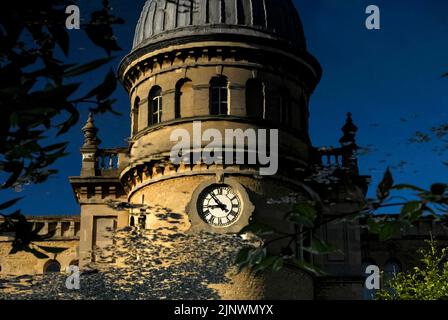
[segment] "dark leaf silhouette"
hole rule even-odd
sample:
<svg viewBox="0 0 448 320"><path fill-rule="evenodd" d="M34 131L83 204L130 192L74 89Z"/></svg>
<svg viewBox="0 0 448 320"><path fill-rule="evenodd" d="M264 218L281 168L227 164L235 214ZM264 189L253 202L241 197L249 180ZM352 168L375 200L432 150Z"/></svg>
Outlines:
<svg viewBox="0 0 448 320"><path fill-rule="evenodd" d="M386 199L389 195L394 182L392 174L388 168L385 173L382 180L379 185L377 189L377 196L380 201L382 201Z"/></svg>
<svg viewBox="0 0 448 320"><path fill-rule="evenodd" d="M100 57L88 63L80 64L63 62L57 52L60 48L64 55L62 59L69 58L72 52L71 37L65 26L66 15L65 8L74 2L70 0L50 0L46 1L21 1L11 2L0 11L0 106L2 113L0 120L0 166L5 180L0 183L2 189L19 187L24 184L44 182L58 171L50 167L58 160L65 156L67 144L65 142L50 144L46 142L48 132L56 132L62 136L78 123L80 104L85 103L79 92L80 83L70 81L74 77L82 76L112 61L113 57ZM95 45L99 46L109 53L120 49L113 34L113 27L124 22L112 14L108 1L97 1L101 8L93 12L91 21L81 27ZM48 239L52 234L41 235L38 228L33 230L31 225L18 210L15 215L6 216L0 231L13 233L15 237L11 251L13 253L24 250L41 258L47 255L32 246L33 241ZM95 95L98 101L88 101L90 108L103 112L110 112L115 101L111 96L116 88L116 77L110 73L103 84L97 85ZM14 205L18 200L14 199L1 204L2 210Z"/></svg>
<svg viewBox="0 0 448 320"><path fill-rule="evenodd" d="M22 199L24 198L22 197L18 197L20 198L16 198L8 201L1 204L0 205L0 210L3 210L8 208L12 206Z"/></svg>
<svg viewBox="0 0 448 320"><path fill-rule="evenodd" d="M85 64L72 66L71 67L66 69L63 75L64 75L65 78L75 77L92 71L99 68L104 65L108 64L110 62L115 58L113 57L104 57L106 58L101 58L90 62Z"/></svg>

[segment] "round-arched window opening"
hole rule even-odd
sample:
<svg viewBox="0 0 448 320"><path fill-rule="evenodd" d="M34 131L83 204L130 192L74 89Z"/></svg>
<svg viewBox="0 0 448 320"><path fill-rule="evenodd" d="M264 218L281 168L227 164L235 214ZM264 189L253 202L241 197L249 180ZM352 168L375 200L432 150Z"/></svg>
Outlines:
<svg viewBox="0 0 448 320"><path fill-rule="evenodd" d="M72 260L69 264L69 266L79 266L79 260Z"/></svg>
<svg viewBox="0 0 448 320"><path fill-rule="evenodd" d="M193 89L192 82L189 78L184 78L179 80L176 84L175 91L175 119L181 118L183 112L187 111L193 108L192 102L193 100Z"/></svg>
<svg viewBox="0 0 448 320"><path fill-rule="evenodd" d="M49 273L60 272L61 270L61 266L59 262L55 260L49 260L44 266L44 270L43 268L44 273Z"/></svg>
<svg viewBox="0 0 448 320"><path fill-rule="evenodd" d="M229 91L227 78L223 76L213 77L210 82L210 115L229 115Z"/></svg>
<svg viewBox="0 0 448 320"><path fill-rule="evenodd" d="M138 133L140 128L139 127L139 116L140 98L138 97L136 97L132 111L132 134L134 134L134 135Z"/></svg>
<svg viewBox="0 0 448 320"><path fill-rule="evenodd" d="M396 277L402 270L401 263L395 258L390 258L385 264L384 269L384 273L386 280L390 280Z"/></svg>
<svg viewBox="0 0 448 320"><path fill-rule="evenodd" d="M162 91L161 87L157 86L154 86L150 91L148 98L148 107L149 105L148 114L148 125L150 126L155 125L161 122L162 122L163 105L162 102Z"/></svg>

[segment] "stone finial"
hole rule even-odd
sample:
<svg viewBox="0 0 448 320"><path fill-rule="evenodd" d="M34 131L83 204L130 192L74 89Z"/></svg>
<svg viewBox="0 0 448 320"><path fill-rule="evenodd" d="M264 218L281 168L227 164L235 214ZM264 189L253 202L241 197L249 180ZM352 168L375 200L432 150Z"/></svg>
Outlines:
<svg viewBox="0 0 448 320"><path fill-rule="evenodd" d="M83 148L89 147L92 148L92 147L96 148L101 142L101 141L97 136L98 128L95 126L93 116L91 112L86 123L82 129L82 131L84 135L84 143Z"/></svg>
<svg viewBox="0 0 448 320"><path fill-rule="evenodd" d="M343 135L340 139L339 141L343 148L344 147L351 147L355 149L357 148L356 141L356 132L358 131L358 127L353 123L352 115L349 111L349 113L347 113L347 117L346 122L342 128Z"/></svg>
<svg viewBox="0 0 448 320"><path fill-rule="evenodd" d="M353 123L352 114L347 112L347 117L346 122L342 128L343 135L339 141L342 147L343 153L343 165L353 174L358 175L359 173L357 157L357 153L358 147L356 143L356 134L358 127Z"/></svg>

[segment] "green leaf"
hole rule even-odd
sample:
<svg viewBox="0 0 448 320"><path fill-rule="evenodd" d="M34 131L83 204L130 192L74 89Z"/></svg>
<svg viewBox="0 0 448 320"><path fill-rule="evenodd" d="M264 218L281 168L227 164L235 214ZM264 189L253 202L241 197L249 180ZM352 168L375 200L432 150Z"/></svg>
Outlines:
<svg viewBox="0 0 448 320"><path fill-rule="evenodd" d="M400 217L400 219L407 219L411 221L412 222L417 220L422 215L423 211L423 206L422 202L418 201L411 201L407 203L401 208Z"/></svg>
<svg viewBox="0 0 448 320"><path fill-rule="evenodd" d="M291 222L295 223L295 224L304 226L308 228L314 228L314 221L317 216L317 212L314 206L309 202L300 202L294 206L292 211L286 215L286 219Z"/></svg>
<svg viewBox="0 0 448 320"><path fill-rule="evenodd" d="M238 253L235 262L238 266L244 267L249 262L250 254L253 249L251 248L242 248Z"/></svg>
<svg viewBox="0 0 448 320"><path fill-rule="evenodd" d="M311 253L312 254L318 255L322 255L334 253L343 253L338 248L334 246L329 244L322 240L317 238L312 238L310 247L304 247L303 250L304 250Z"/></svg>
<svg viewBox="0 0 448 320"><path fill-rule="evenodd" d="M308 202L301 202L295 205L294 204L293 210L292 212L308 218L309 220L313 221L315 220L317 216L317 212L314 205L312 203Z"/></svg>
<svg viewBox="0 0 448 320"><path fill-rule="evenodd" d="M380 242L381 241L385 241L391 238L401 230L403 226L401 222L397 221L376 221L373 219L368 220L369 231L373 233L378 234Z"/></svg>
<svg viewBox="0 0 448 320"><path fill-rule="evenodd" d="M0 210L3 210L8 208L12 206L16 203L22 199L24 198L22 197L18 197L20 198L16 198L8 201L1 204L0 205Z"/></svg>
<svg viewBox="0 0 448 320"><path fill-rule="evenodd" d="M256 249L251 251L249 260L249 264L250 266L254 266L260 264L266 256L267 252L266 248L258 248Z"/></svg>
<svg viewBox="0 0 448 320"><path fill-rule="evenodd" d="M39 248L49 253L58 254L64 252L64 251L68 250L68 248L52 247L42 246L38 245Z"/></svg>
<svg viewBox="0 0 448 320"><path fill-rule="evenodd" d="M239 233L240 234L248 233L252 233L259 236L263 236L270 235L275 233L275 230L269 226L265 225L266 224L255 223L251 223L251 224L243 228Z"/></svg>
<svg viewBox="0 0 448 320"><path fill-rule="evenodd" d="M88 63L68 68L64 73L63 77L68 78L78 76L96 69L108 63L114 59L115 57L111 56L111 57L102 58L100 59L94 60Z"/></svg>
<svg viewBox="0 0 448 320"><path fill-rule="evenodd" d="M253 269L254 272L260 272L265 270L275 263L275 262L277 258L276 256L267 256L263 258Z"/></svg>
<svg viewBox="0 0 448 320"><path fill-rule="evenodd" d="M316 266L307 262L303 260L293 259L292 262L294 265L317 276L322 276L326 274L326 273Z"/></svg>
<svg viewBox="0 0 448 320"><path fill-rule="evenodd" d="M276 272L280 271L283 267L284 265L284 261L281 257L277 257L275 261L272 266L272 270L275 272Z"/></svg>
<svg viewBox="0 0 448 320"><path fill-rule="evenodd" d="M298 225L304 226L308 228L313 228L314 226L314 222L307 217L306 217L294 212L293 212L288 215L287 220L294 223Z"/></svg>

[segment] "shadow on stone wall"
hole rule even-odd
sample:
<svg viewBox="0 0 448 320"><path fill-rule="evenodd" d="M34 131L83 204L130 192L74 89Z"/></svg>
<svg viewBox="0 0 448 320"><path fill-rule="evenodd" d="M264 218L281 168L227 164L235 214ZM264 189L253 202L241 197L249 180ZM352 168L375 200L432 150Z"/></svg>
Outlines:
<svg viewBox="0 0 448 320"><path fill-rule="evenodd" d="M193 234L179 234L176 227L154 230L138 230L134 228L126 228L116 233L113 237L114 245L104 248L102 253L95 251L95 255L99 257L98 262L90 264L80 275L80 290L69 290L65 288L66 274L51 274L28 277L18 277L3 280L3 289L0 288L0 299L160 299L221 299L219 292L210 285L230 283L232 281L226 275L235 260L238 249L251 244L236 235L223 235L203 233ZM170 214L170 218L175 221L176 217Z"/></svg>

